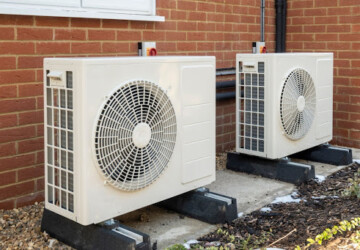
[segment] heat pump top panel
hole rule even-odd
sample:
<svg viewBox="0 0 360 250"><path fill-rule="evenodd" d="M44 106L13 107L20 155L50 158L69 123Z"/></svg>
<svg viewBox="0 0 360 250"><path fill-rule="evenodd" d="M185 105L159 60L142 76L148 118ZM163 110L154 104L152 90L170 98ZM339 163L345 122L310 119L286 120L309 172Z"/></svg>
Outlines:
<svg viewBox="0 0 360 250"><path fill-rule="evenodd" d="M236 134L236 149L239 152L274 159L284 157L332 140L332 114L333 82L333 55L329 53L280 53L272 54L237 54L236 58L237 72L237 87L236 104L237 110L236 115L237 119Z"/></svg>
<svg viewBox="0 0 360 250"><path fill-rule="evenodd" d="M215 178L215 57L109 57L107 58L61 58L45 59L44 67L45 119L45 134L46 208L85 225L100 222L183 193L211 183Z"/></svg>

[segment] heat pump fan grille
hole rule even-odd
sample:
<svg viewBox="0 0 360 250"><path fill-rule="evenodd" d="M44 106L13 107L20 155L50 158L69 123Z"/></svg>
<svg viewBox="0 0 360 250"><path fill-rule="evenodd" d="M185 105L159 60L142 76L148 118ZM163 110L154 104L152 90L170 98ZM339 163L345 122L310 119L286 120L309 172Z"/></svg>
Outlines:
<svg viewBox="0 0 360 250"><path fill-rule="evenodd" d="M149 185L155 181L167 166L174 149L176 138L176 119L174 110L170 100L164 91L155 84L147 81L134 81L124 85L118 89L109 97L101 111L96 128L95 137L95 151L98 163L102 173L111 184L119 189L128 191L141 189Z"/></svg>
<svg viewBox="0 0 360 250"><path fill-rule="evenodd" d="M284 83L281 95L280 106L281 121L287 137L293 140L297 140L305 136L310 128L314 118L316 106L316 99L315 86L313 80L310 75L306 70L298 68L292 71L288 76Z"/></svg>

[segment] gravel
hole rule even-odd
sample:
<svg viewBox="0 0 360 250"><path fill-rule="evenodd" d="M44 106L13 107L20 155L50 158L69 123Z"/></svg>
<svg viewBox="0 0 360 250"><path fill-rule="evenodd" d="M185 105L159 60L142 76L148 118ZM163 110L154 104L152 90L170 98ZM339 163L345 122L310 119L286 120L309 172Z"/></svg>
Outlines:
<svg viewBox="0 0 360 250"><path fill-rule="evenodd" d="M60 249L73 249L68 246L52 238L45 232L41 232L41 221L44 205L44 201L33 205L20 208L15 208L11 210L0 210L0 249L49 249L53 248Z"/></svg>

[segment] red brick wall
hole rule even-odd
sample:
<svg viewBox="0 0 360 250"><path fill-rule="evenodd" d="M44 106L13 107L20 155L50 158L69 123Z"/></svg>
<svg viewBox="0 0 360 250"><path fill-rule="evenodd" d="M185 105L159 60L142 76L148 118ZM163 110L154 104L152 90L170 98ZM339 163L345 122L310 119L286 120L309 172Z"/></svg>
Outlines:
<svg viewBox="0 0 360 250"><path fill-rule="evenodd" d="M332 143L345 146L360 148L360 0L290 0L289 3L287 37L287 52L293 52L306 51L329 52L334 53L334 130L334 139Z"/></svg>
<svg viewBox="0 0 360 250"><path fill-rule="evenodd" d="M137 41L156 40L159 55L213 55L217 57L217 68L235 67L235 54L239 52L251 52L251 42L260 39L260 1L246 0L157 0L158 14L165 16L166 21L162 23L110 20L0 15L0 208L8 208L25 205L43 199L43 104L42 81L42 62L44 57L65 56L137 56ZM217 150L219 151L234 147L234 101L219 101L217 111ZM266 24L268 48L273 51L274 39L274 19L273 0L267 1Z"/></svg>

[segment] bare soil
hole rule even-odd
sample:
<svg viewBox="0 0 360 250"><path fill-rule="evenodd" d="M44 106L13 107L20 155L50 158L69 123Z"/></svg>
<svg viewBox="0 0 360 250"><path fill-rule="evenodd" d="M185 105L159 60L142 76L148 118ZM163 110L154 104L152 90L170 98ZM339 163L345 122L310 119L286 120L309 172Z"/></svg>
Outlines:
<svg viewBox="0 0 360 250"><path fill-rule="evenodd" d="M355 172L359 169L359 164L354 164L331 175L324 182L320 183L312 180L297 187L298 191L297 198L302 200L298 203L287 203L269 204L268 207L272 210L267 212L259 210L253 212L228 224L222 225L221 229L199 238L202 246L221 245L225 246L231 241L231 237L235 237L233 248L240 249L247 249L243 242L249 240L248 244L259 247L264 247L268 246L289 249L294 249L297 245L304 247L308 238L313 238L318 234L344 220L350 220L353 218L360 217L360 200L356 198L345 197L341 194L344 189L348 187L349 183L348 179L353 177ZM333 240L328 242L324 242L324 246L312 247L323 249L360 249L359 245L351 245L349 240L351 233L347 235L339 235ZM271 246L271 243L278 241L279 242Z"/></svg>

